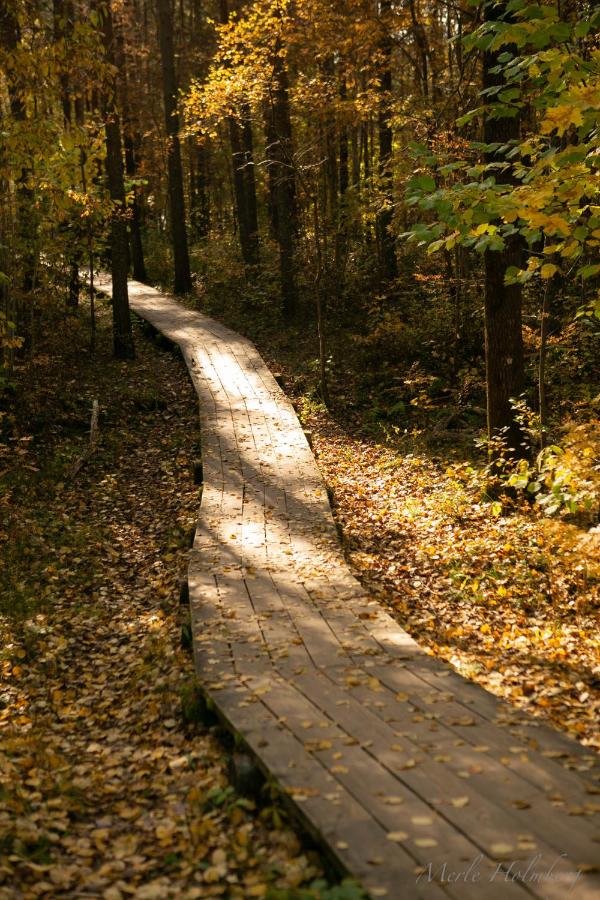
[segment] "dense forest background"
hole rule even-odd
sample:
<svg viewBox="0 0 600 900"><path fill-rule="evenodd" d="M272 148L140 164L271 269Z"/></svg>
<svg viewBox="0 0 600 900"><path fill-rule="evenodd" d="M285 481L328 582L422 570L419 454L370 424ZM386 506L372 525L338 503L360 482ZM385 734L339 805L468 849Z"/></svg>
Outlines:
<svg viewBox="0 0 600 900"><path fill-rule="evenodd" d="M115 353L124 358L134 355L125 289L127 273L192 294L205 309L232 308L311 335L316 394L328 405L340 398L369 408L369 417L393 429L482 427L485 415L497 474L516 489L526 489L553 512L586 513L594 508L595 451L585 428L597 411L597 286L600 209L596 205L599 95L597 33L600 17L588 4L366 2L145 2L6 2L1 5L2 63L1 243L3 391L39 344L48 307L78 315L88 294L83 273L111 262L116 291L113 309ZM90 343L94 340L94 290L90 294Z"/></svg>

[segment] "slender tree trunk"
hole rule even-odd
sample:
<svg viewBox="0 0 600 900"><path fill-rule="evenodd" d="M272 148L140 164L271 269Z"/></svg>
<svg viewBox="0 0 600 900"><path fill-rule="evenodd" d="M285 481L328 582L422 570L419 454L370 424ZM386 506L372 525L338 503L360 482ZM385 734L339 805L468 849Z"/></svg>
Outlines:
<svg viewBox="0 0 600 900"><path fill-rule="evenodd" d="M338 215L339 186L338 179L339 174L338 161L338 154L339 144L336 119L332 117L330 121L325 122L323 126L323 139L325 164L324 168L325 182L325 194L324 217L325 227L336 228ZM326 77L333 83L335 76L333 56L328 56L323 63L323 71Z"/></svg>
<svg viewBox="0 0 600 900"><path fill-rule="evenodd" d="M252 202L248 191L254 186L253 175L251 182L246 171L247 166L253 166L253 161L248 161L244 146L244 125L233 117L229 117L228 123L232 153L233 181L236 213L241 254L245 264L249 266L256 265L258 261L258 235L256 223L256 199L255 194ZM254 223L250 220L254 209Z"/></svg>
<svg viewBox="0 0 600 900"><path fill-rule="evenodd" d="M134 184L130 210L129 231L132 269L134 279L145 284L148 280L145 262L142 238L140 193L138 187ZM137 175L137 162L135 157L134 142L131 134L125 134L125 164L128 177L133 178Z"/></svg>
<svg viewBox="0 0 600 900"><path fill-rule="evenodd" d="M244 157L244 172L248 236L252 255L257 264L259 260L259 242L258 215L254 158L254 142L250 107L245 104L242 111L243 116L242 123L242 141Z"/></svg>
<svg viewBox="0 0 600 900"><path fill-rule="evenodd" d="M296 312L297 292L295 265L295 246L297 227L296 195L291 122L290 115L287 73L280 55L276 54L273 61L274 73L274 85L269 110L270 121L268 133L272 139L267 149L270 160L270 167L272 171L277 240L279 245L280 277L283 313L286 320L290 320Z"/></svg>
<svg viewBox="0 0 600 900"><path fill-rule="evenodd" d="M208 151L206 146L190 140L189 150L190 166L190 215L193 232L195 237L201 240L207 238L210 230L210 206L208 194Z"/></svg>
<svg viewBox="0 0 600 900"><path fill-rule="evenodd" d="M130 359L135 357L128 296L128 242L126 201L124 184L121 133L114 88L111 84L109 94L105 95L104 102L106 149L106 168L108 185L113 208L111 219L111 239L110 243L111 257L113 326L113 343L115 357L122 359ZM113 24L110 3L98 8L102 18L105 51L107 62L115 66L115 55Z"/></svg>
<svg viewBox="0 0 600 900"><path fill-rule="evenodd" d="M371 174L370 156L369 147L369 129L368 122L363 122L361 125L360 141L363 160L364 183L368 184Z"/></svg>
<svg viewBox="0 0 600 900"><path fill-rule="evenodd" d="M138 170L135 148L139 141L135 140L129 100L129 87L124 38L121 30L119 30L116 43L117 63L119 71L120 103L123 122L123 136L125 156L125 170L129 180L134 180ZM148 281L144 257L141 229L140 198L138 186L134 182L130 207L129 230L131 263L134 279L144 283Z"/></svg>
<svg viewBox="0 0 600 900"><path fill-rule="evenodd" d="M384 31L381 43L381 48L383 60L380 81L380 105L378 117L379 157L379 174L382 192L382 207L377 218L378 243L380 259L380 267L385 280L393 280L397 275L397 265L394 239L391 230L393 215L392 177L392 160L393 138L390 107L392 86L392 74L391 61L392 47L389 32L389 16L391 12L391 0L379 0L381 24Z"/></svg>
<svg viewBox="0 0 600 900"><path fill-rule="evenodd" d="M171 228L174 263L174 293L179 294L189 293L192 289L192 285L186 229L183 177L177 109L177 85L174 56L173 11L171 0L156 0L157 6L161 58L165 121L168 144L167 156Z"/></svg>
<svg viewBox="0 0 600 900"><path fill-rule="evenodd" d="M421 90L424 98L429 97L429 74L428 49L425 29L422 23L417 18L414 0L409 0L409 6L411 15L412 27L414 41L418 56L417 74L421 83Z"/></svg>
<svg viewBox="0 0 600 900"><path fill-rule="evenodd" d="M340 98L342 102L341 120L339 126L339 200L335 250L335 266L338 286L342 278L347 253L348 235L348 222L347 195L349 184L349 151L348 126L345 117L344 101L347 97L347 89L345 76L342 76L340 87Z"/></svg>
<svg viewBox="0 0 600 900"><path fill-rule="evenodd" d="M361 174L360 159L360 133L359 126L355 125L351 125L351 163L352 185L355 189L360 187Z"/></svg>
<svg viewBox="0 0 600 900"><path fill-rule="evenodd" d="M340 198L343 199L349 187L349 149L348 126L344 116L346 110L342 109L342 120L340 124L339 135L339 186ZM340 88L340 97L343 106L347 98L347 89L345 77L342 77Z"/></svg>
<svg viewBox="0 0 600 900"><path fill-rule="evenodd" d="M555 283L549 279L544 285L543 298L540 313L540 345L538 363L538 391L539 413L539 431L540 449L544 449L546 442L546 437L548 410L546 376L546 370L548 342L550 331L550 315L549 308L551 299L554 293L553 287Z"/></svg>
<svg viewBox="0 0 600 900"><path fill-rule="evenodd" d="M270 103L264 109L265 153L267 160L266 174L267 182L267 208L270 237L277 242L278 236L278 230L276 190L277 177L272 151L276 143L276 137L273 124L272 107Z"/></svg>
<svg viewBox="0 0 600 900"><path fill-rule="evenodd" d="M243 261L248 267L258 264L259 256L256 194L255 186L252 131L248 106L240 110L241 117L229 116L228 121L232 158L234 192L240 248ZM229 11L228 0L220 0L220 11L221 23L226 24L229 20Z"/></svg>
<svg viewBox="0 0 600 900"><path fill-rule="evenodd" d="M73 4L67 0L53 0L53 21L54 41L58 51L59 67L59 78L64 127L68 129L71 125L73 108L71 99L72 91L69 77L64 67L68 42L73 30L74 21L74 13ZM81 254L79 243L83 236L80 232L78 220L71 220L65 226L65 230L73 239L67 243L65 256L69 272L68 292L66 302L67 310L74 312L78 309L80 288L79 265Z"/></svg>
<svg viewBox="0 0 600 900"><path fill-rule="evenodd" d="M510 400L519 397L524 388L524 359L522 333L522 290L519 284L505 285L506 270L512 266L520 267L523 255L521 238L511 235L506 240L504 249L500 251L487 250L484 255L485 271L485 338L488 434L490 439L500 434L505 435L512 454L518 456L523 454L521 429L515 418ZM503 145L520 136L520 117L494 118L488 115L484 124L484 139L487 144ZM485 90L503 83L502 75L493 71L498 65L498 57L501 52L511 52L511 47L503 47L501 51L485 52L483 60L483 86ZM506 10L506 3L489 3L485 9L486 21L496 21ZM504 161L504 157L495 151L486 153L486 162ZM496 176L506 183L512 180L510 172Z"/></svg>
<svg viewBox="0 0 600 900"><path fill-rule="evenodd" d="M19 278L20 284L20 291L14 293L11 298L16 314L12 317L18 325L20 334L23 338L22 348L30 353L33 345L33 329L29 327L33 320L34 304L35 300L32 292L34 288L37 265L37 219L34 202L34 194L29 184L32 170L25 162L16 181L16 229L17 235L16 256L20 264ZM13 6L0 0L0 45L11 54L18 49L21 39L19 24ZM14 71L8 71L6 77L10 113L14 121L25 122L28 114L22 98L18 74Z"/></svg>

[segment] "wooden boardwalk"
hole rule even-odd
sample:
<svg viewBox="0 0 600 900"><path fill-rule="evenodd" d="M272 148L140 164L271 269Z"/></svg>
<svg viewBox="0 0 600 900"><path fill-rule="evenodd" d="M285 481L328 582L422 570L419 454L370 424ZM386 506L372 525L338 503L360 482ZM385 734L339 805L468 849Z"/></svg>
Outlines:
<svg viewBox="0 0 600 900"><path fill-rule="evenodd" d="M201 683L222 719L241 737L262 766L289 796L305 826L372 896L404 900L447 897L508 900L525 897L588 900L600 898L600 776L595 753L512 709L424 653L351 575L340 547L323 480L293 408L252 344L241 336L148 287L131 282L130 299L132 309L180 346L199 396L204 486L189 570L189 588L196 667Z"/></svg>

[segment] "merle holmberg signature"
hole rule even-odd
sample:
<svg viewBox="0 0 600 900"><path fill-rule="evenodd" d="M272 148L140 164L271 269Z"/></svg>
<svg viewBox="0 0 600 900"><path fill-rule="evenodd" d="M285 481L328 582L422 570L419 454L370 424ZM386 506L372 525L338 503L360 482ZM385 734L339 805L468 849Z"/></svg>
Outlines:
<svg viewBox="0 0 600 900"><path fill-rule="evenodd" d="M568 890L573 890L582 872L576 870L571 872L555 871L562 860L567 858L567 854L563 852L554 859L551 864L543 864L543 854L537 854L526 860L499 861L494 869L487 869L483 854L476 856L465 869L451 869L446 862L440 864L428 863L417 876L416 882L424 881L445 884L467 883L516 882L527 884L542 884L546 882L568 882L565 886Z"/></svg>

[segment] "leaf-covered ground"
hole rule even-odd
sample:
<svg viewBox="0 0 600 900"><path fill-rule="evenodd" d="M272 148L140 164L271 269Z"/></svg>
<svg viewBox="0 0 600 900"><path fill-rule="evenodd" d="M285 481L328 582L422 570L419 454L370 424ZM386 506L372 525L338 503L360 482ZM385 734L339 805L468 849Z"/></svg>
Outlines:
<svg viewBox="0 0 600 900"><path fill-rule="evenodd" d="M264 897L273 888L291 889L319 875L318 861L306 854L293 831L283 825L267 795L261 812L235 792L228 779L225 752L212 733L183 720L180 706L193 695L193 664L180 645L178 575L185 570L189 531L196 518L200 496L190 474L197 447L197 401L182 362L137 336L138 357L134 364L119 364L110 358L109 331L102 322L99 350L93 359L68 348L86 344L77 322L59 323L60 341L36 355L34 367L23 375L12 415L5 419L2 449L0 647L0 898L99 896L107 900L126 898ZM100 441L93 455L75 478L68 476L88 439L89 413L94 397L101 403Z"/></svg>

